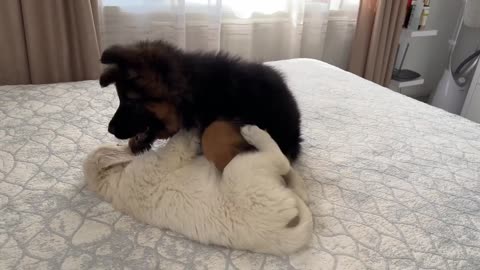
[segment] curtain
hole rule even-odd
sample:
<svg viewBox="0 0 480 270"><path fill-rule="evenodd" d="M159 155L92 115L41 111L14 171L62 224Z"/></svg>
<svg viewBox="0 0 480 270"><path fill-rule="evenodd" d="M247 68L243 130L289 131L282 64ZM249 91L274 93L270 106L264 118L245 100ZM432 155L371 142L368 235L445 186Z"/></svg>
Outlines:
<svg viewBox="0 0 480 270"><path fill-rule="evenodd" d="M143 39L165 39L186 50L204 50L215 51L222 50L254 61L264 61L303 57L320 59L346 69L348 62L351 44L354 36L359 0L190 0L163 1L159 0L103 0L103 21L102 34L104 45L121 44Z"/></svg>
<svg viewBox="0 0 480 270"><path fill-rule="evenodd" d="M0 5L0 63L0 85L7 84L27 84L32 83L36 84L93 79L97 78L101 69L99 62L101 49L99 44L100 36L97 0L1 0Z"/></svg>
<svg viewBox="0 0 480 270"><path fill-rule="evenodd" d="M390 83L397 49L402 28L406 13L407 0L361 0L355 37L353 43L353 48L349 63L348 70L356 74L381 85L386 86Z"/></svg>

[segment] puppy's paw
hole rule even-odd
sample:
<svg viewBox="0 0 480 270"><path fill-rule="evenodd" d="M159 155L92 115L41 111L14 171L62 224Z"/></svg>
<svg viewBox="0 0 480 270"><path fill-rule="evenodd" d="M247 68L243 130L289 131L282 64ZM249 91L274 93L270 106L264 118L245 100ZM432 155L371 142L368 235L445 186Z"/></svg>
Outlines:
<svg viewBox="0 0 480 270"><path fill-rule="evenodd" d="M247 126L243 126L240 130L240 132L245 140L250 144L254 144L259 141L265 140L266 138L271 137L266 132L262 130L258 127L253 125L245 125Z"/></svg>
<svg viewBox="0 0 480 270"><path fill-rule="evenodd" d="M193 129L189 130L181 130L177 133L181 133L181 137L182 135L186 141L189 141L195 144L196 143L200 143L200 139L199 132L197 129Z"/></svg>
<svg viewBox="0 0 480 270"><path fill-rule="evenodd" d="M199 130L195 129L191 129L193 130L190 130L191 142L192 146L197 147L201 144L201 139Z"/></svg>
<svg viewBox="0 0 480 270"><path fill-rule="evenodd" d="M171 139L170 144L173 145L181 150L186 151L197 151L200 145L200 139L197 130L180 130L179 132L174 135Z"/></svg>
<svg viewBox="0 0 480 270"><path fill-rule="evenodd" d="M246 125L241 128L241 134L246 141L250 144L260 149L262 145L269 144L274 141L273 140L267 132L254 125Z"/></svg>
<svg viewBox="0 0 480 270"><path fill-rule="evenodd" d="M133 158L132 154L128 146L124 145L103 145L98 148L92 153L89 155L89 159L97 165L97 170L101 170L114 165L128 162L132 160Z"/></svg>

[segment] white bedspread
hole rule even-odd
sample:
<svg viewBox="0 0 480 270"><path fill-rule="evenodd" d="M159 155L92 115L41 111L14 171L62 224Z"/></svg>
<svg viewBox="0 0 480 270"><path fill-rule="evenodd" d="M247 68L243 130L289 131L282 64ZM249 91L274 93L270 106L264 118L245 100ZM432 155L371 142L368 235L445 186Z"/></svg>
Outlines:
<svg viewBox="0 0 480 270"><path fill-rule="evenodd" d="M297 165L306 179L312 201L311 207L315 217L315 234L308 249L288 257L276 257L202 245L185 239L179 235L142 224L114 210L85 189L81 171L81 163L86 154L100 143L116 141L107 132L107 124L118 103L113 88L101 89L96 81L32 86L0 86L0 269L86 269L91 268L124 269L324 269L480 269L480 125L447 113L398 94L321 62L313 60L297 59L271 63L284 73L299 102L303 115L303 153Z"/></svg>

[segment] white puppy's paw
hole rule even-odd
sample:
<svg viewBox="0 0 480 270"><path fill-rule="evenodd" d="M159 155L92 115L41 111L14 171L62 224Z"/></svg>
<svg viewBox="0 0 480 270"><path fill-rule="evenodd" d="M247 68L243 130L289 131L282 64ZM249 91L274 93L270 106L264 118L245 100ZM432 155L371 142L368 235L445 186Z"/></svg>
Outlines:
<svg viewBox="0 0 480 270"><path fill-rule="evenodd" d="M99 147L93 152L92 157L95 160L99 170L104 169L110 166L117 164L125 163L130 161L133 159L133 155L128 146L126 145L120 145L103 145Z"/></svg>
<svg viewBox="0 0 480 270"><path fill-rule="evenodd" d="M183 152L192 153L196 153L199 151L200 147L200 143L199 132L196 130L181 130L171 138L168 144L172 147L178 151Z"/></svg>
<svg viewBox="0 0 480 270"><path fill-rule="evenodd" d="M257 147L272 140L269 134L265 131L254 125L246 125L241 128L241 134L247 142Z"/></svg>
<svg viewBox="0 0 480 270"><path fill-rule="evenodd" d="M189 135L190 147L192 147L196 148L200 147L201 142L200 137L200 133L197 129L193 129L189 131Z"/></svg>

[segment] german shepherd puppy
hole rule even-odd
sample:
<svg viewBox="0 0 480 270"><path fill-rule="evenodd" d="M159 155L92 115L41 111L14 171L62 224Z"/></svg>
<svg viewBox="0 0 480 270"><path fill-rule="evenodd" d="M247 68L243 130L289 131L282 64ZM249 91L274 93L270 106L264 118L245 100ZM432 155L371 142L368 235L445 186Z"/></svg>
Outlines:
<svg viewBox="0 0 480 270"><path fill-rule="evenodd" d="M296 101L280 73L268 66L258 63L248 62L224 53L185 52L163 41L143 41L131 45L121 46L116 45L106 49L101 56L101 63L111 65L101 74L100 83L103 88L114 82L121 102L109 125L108 131L120 139L127 139L138 136L129 142L133 152L138 152L148 149L155 139L170 137L181 128L189 129L196 128L202 133L212 122L219 120L228 121L242 125L255 125L267 131L276 142L284 154L292 161L296 159L300 151L301 134L300 127L300 113Z"/></svg>

